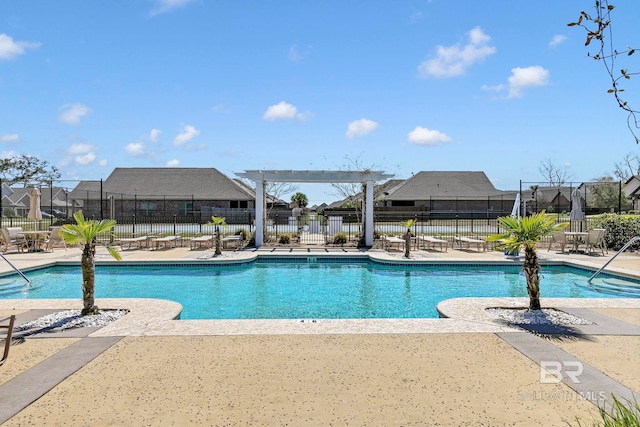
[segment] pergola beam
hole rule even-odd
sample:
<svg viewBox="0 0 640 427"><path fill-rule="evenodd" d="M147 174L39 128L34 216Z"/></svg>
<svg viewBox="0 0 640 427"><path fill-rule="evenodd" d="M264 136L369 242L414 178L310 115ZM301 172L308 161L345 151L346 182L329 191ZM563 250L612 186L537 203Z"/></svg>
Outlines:
<svg viewBox="0 0 640 427"><path fill-rule="evenodd" d="M265 194L264 189L267 182L327 183L361 183L365 185L365 245L373 246L373 188L375 182L391 178L393 175L378 171L328 171L308 170L304 171L286 170L248 170L242 173L236 173L238 177L246 178L254 182L256 187L256 234L255 239L256 247L262 246L264 239L263 230L265 210Z"/></svg>

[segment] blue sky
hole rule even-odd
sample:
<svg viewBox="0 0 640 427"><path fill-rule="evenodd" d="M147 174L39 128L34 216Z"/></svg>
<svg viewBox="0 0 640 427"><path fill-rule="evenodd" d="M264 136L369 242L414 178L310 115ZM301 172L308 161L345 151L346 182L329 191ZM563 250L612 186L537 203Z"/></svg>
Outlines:
<svg viewBox="0 0 640 427"><path fill-rule="evenodd" d="M23 153L37 156L60 168L64 180L106 179L114 167L214 167L228 175L252 169L342 169L355 163L406 178L422 170L483 170L499 190L517 189L520 181L541 181L540 164L547 160L568 171L571 181L588 181L609 173L628 153L640 153L626 126L626 115L606 92L610 83L601 64L586 57L584 30L565 25L576 20L581 9L592 11L592 0L544 5L536 1L458 0L404 1L284 0L276 2L252 1L173 0L47 1L5 1L0 8L0 152L4 158ZM637 42L640 1L620 0L614 12L615 42L623 48ZM299 186L313 204L336 199L330 186Z"/></svg>

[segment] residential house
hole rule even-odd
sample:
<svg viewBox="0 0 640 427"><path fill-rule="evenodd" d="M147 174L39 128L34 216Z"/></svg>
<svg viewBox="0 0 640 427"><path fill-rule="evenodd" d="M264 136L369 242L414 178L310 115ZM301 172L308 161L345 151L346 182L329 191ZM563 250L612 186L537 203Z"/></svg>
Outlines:
<svg viewBox="0 0 640 427"><path fill-rule="evenodd" d="M2 186L2 216L8 216L12 214L22 217L26 217L30 208L31 194L33 190L32 186L16 188L17 187L10 187L3 183ZM69 201L68 194L64 188L56 187L39 187L41 194L41 201L40 205L42 211L58 210L69 214L73 210L73 206Z"/></svg>
<svg viewBox="0 0 640 427"><path fill-rule="evenodd" d="M116 168L105 181L83 181L72 192L75 203L82 207L85 216L104 217L148 216L165 217L169 216L188 217L197 217L203 220L209 220L214 209L237 210L254 209L255 195L250 188L226 176L214 168Z"/></svg>
<svg viewBox="0 0 640 427"><path fill-rule="evenodd" d="M640 211L640 175L635 175L628 179L623 185L623 191L626 197L631 200L631 208L635 211Z"/></svg>
<svg viewBox="0 0 640 427"><path fill-rule="evenodd" d="M405 181L384 192L377 197L378 206L383 206L389 208L411 208L415 210L423 210L435 213L460 212L476 213L480 212L495 215L511 212L515 198L515 192L506 192L496 189L484 172L474 171L421 171Z"/></svg>

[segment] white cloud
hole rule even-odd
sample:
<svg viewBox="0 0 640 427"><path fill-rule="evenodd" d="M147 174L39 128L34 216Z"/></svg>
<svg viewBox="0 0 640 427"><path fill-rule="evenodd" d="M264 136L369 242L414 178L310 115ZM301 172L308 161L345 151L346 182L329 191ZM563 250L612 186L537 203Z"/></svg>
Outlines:
<svg viewBox="0 0 640 427"><path fill-rule="evenodd" d="M301 61L311 53L312 47L311 45L307 45L304 49L300 50L296 44L293 44L290 48L288 53L288 57L289 61L293 62L297 62Z"/></svg>
<svg viewBox="0 0 640 427"><path fill-rule="evenodd" d="M72 144L68 150L68 154L72 156L73 160L76 164L85 165L92 163L96 157L94 151L94 147L89 144L80 143L78 144Z"/></svg>
<svg viewBox="0 0 640 427"><path fill-rule="evenodd" d="M548 84L549 76L549 71L540 66L533 66L524 68L517 67L512 69L512 75L508 78L509 88L509 98L515 98L523 96L522 92L524 88L539 86L543 86Z"/></svg>
<svg viewBox="0 0 640 427"><path fill-rule="evenodd" d="M184 6L190 3L195 0L155 0L156 6L149 12L152 16L172 11L173 10Z"/></svg>
<svg viewBox="0 0 640 427"><path fill-rule="evenodd" d="M414 130L408 133L408 142L418 145L432 146L441 143L445 143L451 141L451 138L447 135L439 131L417 126Z"/></svg>
<svg viewBox="0 0 640 427"><path fill-rule="evenodd" d="M298 113L296 107L288 103L282 101L279 103L268 107L266 112L263 115L263 119L267 121L294 119L303 122L308 120L313 117L313 113L308 111L303 113Z"/></svg>
<svg viewBox="0 0 640 427"><path fill-rule="evenodd" d="M566 36L562 35L554 35L552 39L549 43L549 47L554 47L564 42L567 38Z"/></svg>
<svg viewBox="0 0 640 427"><path fill-rule="evenodd" d="M467 68L474 64L482 61L487 57L495 53L497 48L488 44L492 38L485 34L480 27L474 27L468 34L469 40L467 44L463 45L459 43L447 47L438 45L435 57L421 63L418 68L420 76L442 78L457 76L465 73Z"/></svg>
<svg viewBox="0 0 640 427"><path fill-rule="evenodd" d="M363 136L377 129L379 126L377 122L367 119L363 118L349 123L348 128L346 134L346 138L351 139L358 137Z"/></svg>
<svg viewBox="0 0 640 427"><path fill-rule="evenodd" d="M17 134L7 134L5 135L0 135L0 142L18 142L19 140L19 135Z"/></svg>
<svg viewBox="0 0 640 427"><path fill-rule="evenodd" d="M81 143L77 143L79 144L73 144L69 147L68 152L68 153L72 155L85 154L92 151L93 147L89 144Z"/></svg>
<svg viewBox="0 0 640 427"><path fill-rule="evenodd" d="M59 121L64 123L76 125L80 123L80 119L84 116L90 113L91 110L86 105L82 104L67 104L60 108L61 112L59 116Z"/></svg>
<svg viewBox="0 0 640 427"><path fill-rule="evenodd" d="M126 145L124 149L127 153L131 155L136 157L143 156L145 153L145 146L143 142L133 142Z"/></svg>
<svg viewBox="0 0 640 427"><path fill-rule="evenodd" d="M169 167L175 167L179 166L180 162L180 161L176 159L172 159L172 160L166 162L166 166Z"/></svg>
<svg viewBox="0 0 640 427"><path fill-rule="evenodd" d="M532 66L524 68L516 67L511 70L512 74L508 79L508 83L491 86L483 84L482 89L488 91L494 91L498 92L508 90L507 98L518 98L523 96L523 90L529 87L543 86L548 84L549 80L549 71L540 66Z"/></svg>
<svg viewBox="0 0 640 427"><path fill-rule="evenodd" d="M108 165L108 161L105 159L98 161L99 166L104 167Z"/></svg>
<svg viewBox="0 0 640 427"><path fill-rule="evenodd" d="M0 60L11 60L22 54L26 53L26 49L35 49L42 45L40 44L42 43L34 42L14 41L13 38L3 33L0 36Z"/></svg>
<svg viewBox="0 0 640 427"><path fill-rule="evenodd" d="M90 152L83 155L76 156L74 160L76 161L74 162L81 165L85 165L90 164L94 161L96 157L94 153Z"/></svg>
<svg viewBox="0 0 640 427"><path fill-rule="evenodd" d="M184 125L181 132L174 138L173 143L174 146L181 146L199 135L200 131L189 125Z"/></svg>
<svg viewBox="0 0 640 427"><path fill-rule="evenodd" d="M158 138L161 133L161 131L157 129L152 129L150 133L149 138L150 142L155 143L159 142L158 141Z"/></svg>

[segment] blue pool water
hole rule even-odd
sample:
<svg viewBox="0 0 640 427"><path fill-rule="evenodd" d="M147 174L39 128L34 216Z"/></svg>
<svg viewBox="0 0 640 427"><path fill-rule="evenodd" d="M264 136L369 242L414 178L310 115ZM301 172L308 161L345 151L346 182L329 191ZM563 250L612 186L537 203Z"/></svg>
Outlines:
<svg viewBox="0 0 640 427"><path fill-rule="evenodd" d="M458 297L526 297L526 282L519 265L508 266L442 265L391 266L358 259L339 262L319 259L309 262L305 259L294 261L273 261L260 259L251 263L228 266L202 265L97 265L96 270L96 298L155 298L172 300L183 304L182 319L364 318L437 318L436 305L442 300ZM26 273L32 283L28 288L19 276L0 277L0 298L81 298L81 274L79 266L57 266ZM541 297L617 297L611 294L597 292L575 283L586 283L591 271L562 266L543 266L541 288Z"/></svg>

